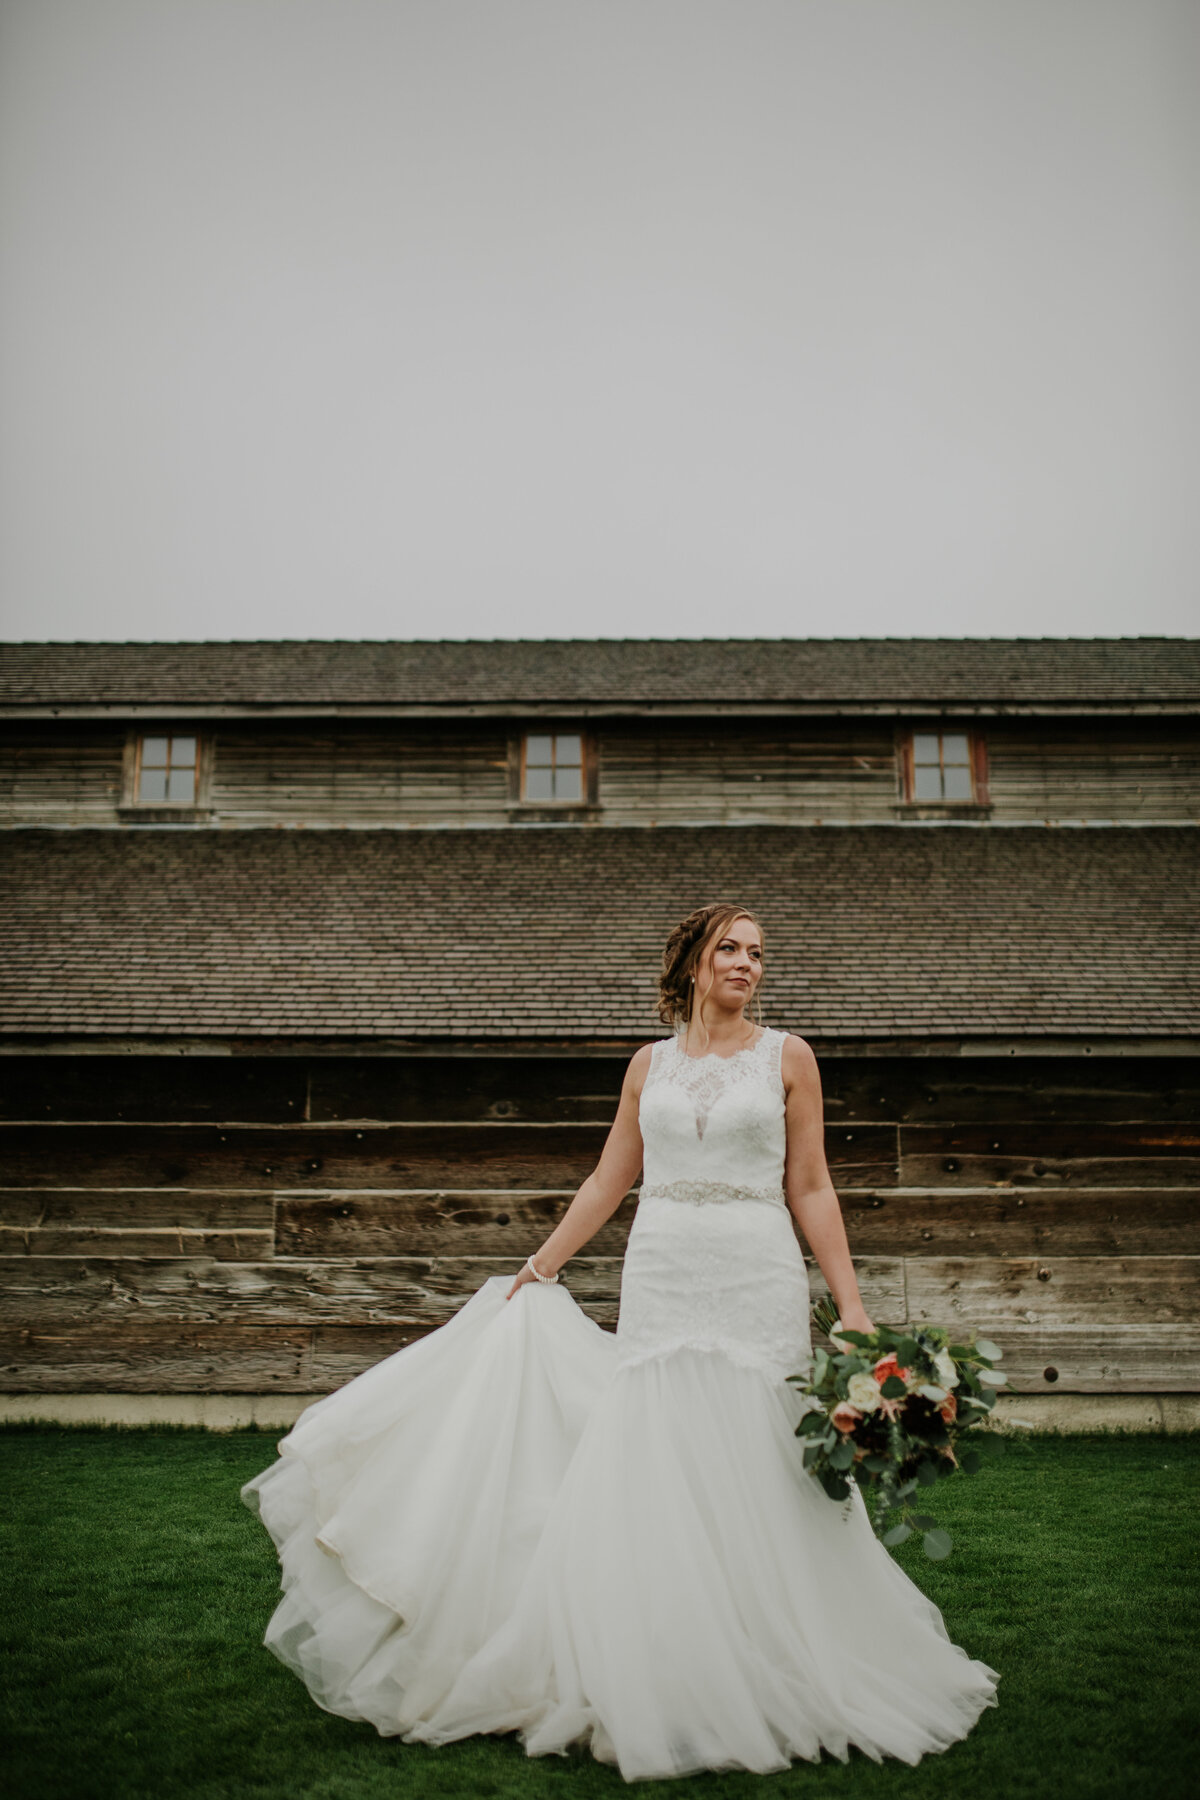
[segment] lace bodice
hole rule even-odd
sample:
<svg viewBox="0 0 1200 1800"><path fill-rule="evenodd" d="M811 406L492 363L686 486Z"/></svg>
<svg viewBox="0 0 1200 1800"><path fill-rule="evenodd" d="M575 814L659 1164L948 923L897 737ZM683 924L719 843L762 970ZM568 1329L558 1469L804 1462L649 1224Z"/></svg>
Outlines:
<svg viewBox="0 0 1200 1800"><path fill-rule="evenodd" d="M656 1043L639 1102L644 1154L643 1183L623 1266L617 1353L622 1366L670 1355L682 1349L718 1352L737 1363L760 1368L780 1379L806 1365L809 1355L807 1274L783 1191L786 1138L785 1095L780 1067L785 1033L768 1029L750 1046L731 1057L687 1057L678 1038Z"/></svg>
<svg viewBox="0 0 1200 1800"><path fill-rule="evenodd" d="M751 1046L730 1056L689 1057L679 1036L656 1043L639 1105L644 1151L643 1194L699 1201L748 1199L784 1204L783 1179L786 1147L785 1098L780 1065L785 1033L767 1028Z"/></svg>

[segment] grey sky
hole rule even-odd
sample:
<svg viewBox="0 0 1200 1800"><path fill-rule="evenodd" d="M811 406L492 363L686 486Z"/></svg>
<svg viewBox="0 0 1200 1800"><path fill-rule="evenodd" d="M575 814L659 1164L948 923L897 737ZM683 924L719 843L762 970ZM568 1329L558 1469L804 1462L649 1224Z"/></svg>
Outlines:
<svg viewBox="0 0 1200 1800"><path fill-rule="evenodd" d="M1200 4L1193 0L97 0L6 0L0 44L0 634L11 637L786 635L1092 635L1200 632L1197 347Z"/></svg>

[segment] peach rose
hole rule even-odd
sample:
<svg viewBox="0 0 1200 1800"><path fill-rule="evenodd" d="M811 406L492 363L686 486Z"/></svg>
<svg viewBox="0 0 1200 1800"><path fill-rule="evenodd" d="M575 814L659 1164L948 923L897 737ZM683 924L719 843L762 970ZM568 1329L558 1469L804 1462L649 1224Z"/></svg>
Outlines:
<svg viewBox="0 0 1200 1800"><path fill-rule="evenodd" d="M957 1400L955 1395L950 1393L938 1408L941 1418L948 1424L954 1421L957 1411Z"/></svg>
<svg viewBox="0 0 1200 1800"><path fill-rule="evenodd" d="M906 1368L902 1369L898 1365L894 1351L886 1355L879 1360L874 1367L873 1373L875 1378L881 1385L891 1376L896 1376L908 1383L911 1376L911 1370Z"/></svg>
<svg viewBox="0 0 1200 1800"><path fill-rule="evenodd" d="M830 1416L833 1424L837 1430L843 1433L849 1433L862 1416L858 1409L854 1407L847 1401L840 1401Z"/></svg>

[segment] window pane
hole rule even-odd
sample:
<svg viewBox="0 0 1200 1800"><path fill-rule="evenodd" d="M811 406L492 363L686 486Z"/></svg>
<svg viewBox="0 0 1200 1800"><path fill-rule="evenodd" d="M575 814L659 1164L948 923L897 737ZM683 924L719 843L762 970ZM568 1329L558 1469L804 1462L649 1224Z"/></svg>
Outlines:
<svg viewBox="0 0 1200 1800"><path fill-rule="evenodd" d="M553 760L553 739L548 735L529 735L526 739L526 767L537 766L549 767Z"/></svg>
<svg viewBox="0 0 1200 1800"><path fill-rule="evenodd" d="M580 766L582 761L582 741L580 735L572 734L568 735L559 735L556 740L556 761L559 766L566 765Z"/></svg>
<svg viewBox="0 0 1200 1800"><path fill-rule="evenodd" d="M913 743L914 763L938 765L938 734L914 733Z"/></svg>
<svg viewBox="0 0 1200 1800"><path fill-rule="evenodd" d="M525 779L524 798L528 800L548 800L554 798L554 773L548 768L531 767L527 765Z"/></svg>
<svg viewBox="0 0 1200 1800"><path fill-rule="evenodd" d="M971 771L965 767L955 765L946 768L944 772L944 791L946 800L972 800Z"/></svg>
<svg viewBox="0 0 1200 1800"><path fill-rule="evenodd" d="M142 740L142 767L165 767L168 759L168 742L166 738L147 737Z"/></svg>
<svg viewBox="0 0 1200 1800"><path fill-rule="evenodd" d="M966 734L948 733L943 737L943 760L945 764L969 764L968 740Z"/></svg>
<svg viewBox="0 0 1200 1800"><path fill-rule="evenodd" d="M940 771L936 767L918 766L914 772L914 800L940 800L942 796Z"/></svg>
<svg viewBox="0 0 1200 1800"><path fill-rule="evenodd" d="M582 773L579 767L560 767L555 771L555 799L562 801L582 801Z"/></svg>
<svg viewBox="0 0 1200 1800"><path fill-rule="evenodd" d="M193 804L195 797L195 773L193 768L173 768L169 774L167 797L173 802L179 804Z"/></svg>
<svg viewBox="0 0 1200 1800"><path fill-rule="evenodd" d="M160 801L166 799L166 771L162 769L149 769L142 767L139 790L139 799L146 801Z"/></svg>
<svg viewBox="0 0 1200 1800"><path fill-rule="evenodd" d="M196 739L192 737L176 737L171 740L171 759L172 765L185 765L194 767L196 760Z"/></svg>

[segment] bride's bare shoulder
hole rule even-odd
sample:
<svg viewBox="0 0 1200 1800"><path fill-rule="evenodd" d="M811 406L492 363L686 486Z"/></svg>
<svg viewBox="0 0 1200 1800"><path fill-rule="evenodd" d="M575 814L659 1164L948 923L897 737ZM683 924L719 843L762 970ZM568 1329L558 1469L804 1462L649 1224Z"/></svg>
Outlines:
<svg viewBox="0 0 1200 1800"><path fill-rule="evenodd" d="M781 1070L785 1084L789 1089L794 1085L809 1086L815 1083L819 1085L819 1076L815 1054L807 1041L798 1035L790 1032L785 1034L781 1060Z"/></svg>
<svg viewBox="0 0 1200 1800"><path fill-rule="evenodd" d="M628 1064L624 1080L624 1087L638 1096L648 1074L654 1049L654 1043L647 1043L636 1051Z"/></svg>

